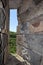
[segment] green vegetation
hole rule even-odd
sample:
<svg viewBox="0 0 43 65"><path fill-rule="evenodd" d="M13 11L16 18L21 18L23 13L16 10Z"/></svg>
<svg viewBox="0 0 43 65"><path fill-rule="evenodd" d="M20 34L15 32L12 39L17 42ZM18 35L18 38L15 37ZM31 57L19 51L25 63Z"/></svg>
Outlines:
<svg viewBox="0 0 43 65"><path fill-rule="evenodd" d="M16 32L10 32L9 44L9 49L10 53L16 53Z"/></svg>

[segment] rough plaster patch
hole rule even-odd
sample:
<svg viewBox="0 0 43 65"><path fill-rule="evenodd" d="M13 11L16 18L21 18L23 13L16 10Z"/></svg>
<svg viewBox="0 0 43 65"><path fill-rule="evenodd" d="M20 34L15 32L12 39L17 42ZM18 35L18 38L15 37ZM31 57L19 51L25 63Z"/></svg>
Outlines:
<svg viewBox="0 0 43 65"><path fill-rule="evenodd" d="M35 32L39 32L43 31L43 20L38 27L35 27L30 24L30 31L34 33Z"/></svg>

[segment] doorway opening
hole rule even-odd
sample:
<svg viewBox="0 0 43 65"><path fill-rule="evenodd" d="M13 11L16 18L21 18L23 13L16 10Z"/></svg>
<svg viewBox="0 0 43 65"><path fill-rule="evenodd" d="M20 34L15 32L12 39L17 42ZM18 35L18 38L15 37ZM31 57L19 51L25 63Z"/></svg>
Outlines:
<svg viewBox="0 0 43 65"><path fill-rule="evenodd" d="M18 23L17 16L17 9L10 9L10 23L9 32L10 36L9 41L9 49L10 53L16 53L16 35Z"/></svg>

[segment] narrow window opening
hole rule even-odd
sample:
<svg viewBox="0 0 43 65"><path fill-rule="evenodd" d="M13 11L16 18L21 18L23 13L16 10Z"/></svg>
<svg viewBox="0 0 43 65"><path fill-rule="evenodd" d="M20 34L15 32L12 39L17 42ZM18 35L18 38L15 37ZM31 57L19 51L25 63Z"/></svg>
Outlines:
<svg viewBox="0 0 43 65"><path fill-rule="evenodd" d="M9 32L10 36L9 41L9 49L10 53L16 53L16 35L18 23L17 16L17 9L10 9L10 23Z"/></svg>

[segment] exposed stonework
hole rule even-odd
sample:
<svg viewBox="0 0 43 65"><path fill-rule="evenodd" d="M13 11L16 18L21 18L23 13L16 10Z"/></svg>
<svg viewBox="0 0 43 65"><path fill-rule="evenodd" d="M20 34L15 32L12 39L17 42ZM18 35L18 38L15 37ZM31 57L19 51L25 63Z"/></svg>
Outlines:
<svg viewBox="0 0 43 65"><path fill-rule="evenodd" d="M9 23L8 19L9 21L8 17L9 19L8 15L9 17L8 13L9 7L8 9L9 4L8 6L8 0L6 5L6 1L4 0L0 0L0 42L1 40L0 45L0 51L1 49L0 54L0 65L4 65L6 63L8 56L8 38L9 26L8 26L9 24L8 21Z"/></svg>
<svg viewBox="0 0 43 65"><path fill-rule="evenodd" d="M36 7L36 3L35 5L34 1L30 0L26 1L27 0L23 0L23 4L18 8L18 19L19 25L18 23L19 29L19 30L17 34L18 34L17 37L17 53L20 55L26 60L32 64L30 65L39 65L43 64L42 62L43 62L42 58L43 56L43 1L41 1Z"/></svg>
<svg viewBox="0 0 43 65"><path fill-rule="evenodd" d="M29 61L31 65L43 65L43 0L21 0L15 1L17 0L11 0L13 1L9 0L7 1L7 5L5 0L0 1L2 2L2 7L3 5L2 9L3 7L5 11L6 20L4 24L4 29L2 29L1 34L4 34L2 35L6 34L7 36L6 35L7 41L6 45L8 43L9 31L9 8L17 8L17 12L18 16L17 14L18 20L17 33L17 37L16 41L17 47L17 54L18 54L24 58L28 63ZM4 54L5 52L4 56L4 60L5 58L4 62L5 64L5 60L6 60L8 56L7 57L8 53L7 55L8 49L8 45L3 49L5 50ZM1 37L4 37L6 43L6 40L4 36ZM2 42L4 42L3 39Z"/></svg>

